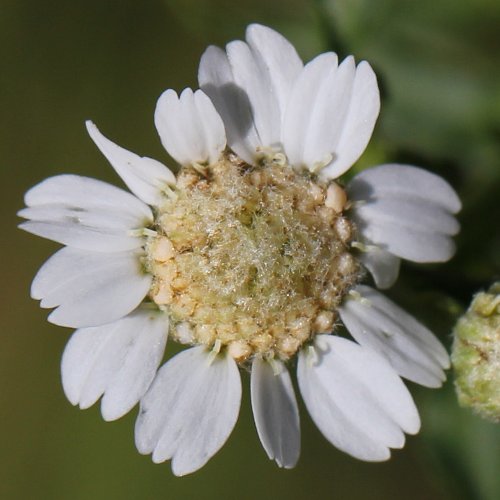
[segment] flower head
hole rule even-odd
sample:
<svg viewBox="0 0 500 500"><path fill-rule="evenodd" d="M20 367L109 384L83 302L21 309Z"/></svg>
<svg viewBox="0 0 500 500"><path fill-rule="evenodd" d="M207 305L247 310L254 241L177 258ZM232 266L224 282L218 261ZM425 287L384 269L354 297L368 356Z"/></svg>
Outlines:
<svg viewBox="0 0 500 500"><path fill-rule="evenodd" d="M174 474L187 474L203 466L223 445L237 421L241 395L239 368L250 370L252 406L258 435L267 454L282 467L294 467L300 452L299 412L287 364L296 358L299 388L310 415L326 438L340 449L362 460L384 460L404 444L404 433L416 433L421 425L414 403L400 376L428 387L440 387L449 361L446 351L430 331L373 288L360 284L369 272L378 288L389 288L397 278L401 258L419 262L444 261L452 257L460 202L452 188L442 178L412 166L385 164L360 173L345 186L338 179L360 157L370 138L379 112L379 94L375 75L368 63L347 58L339 64L334 53L322 54L304 65L291 44L275 31L260 25L249 25L245 42L233 41L223 50L210 46L202 56L199 72L200 90L166 91L158 101L154 120L163 145L180 166L175 175L164 165L121 148L102 135L93 123L87 122L88 133L133 194L89 178L65 174L45 180L26 193L23 229L67 245L44 264L33 282L32 295L43 307L56 308L48 318L56 324L78 328L66 347L62 364L63 385L69 400L85 409L102 397L101 411L106 420L118 419L140 401L135 443L141 453L152 453L155 463L171 459ZM168 336L188 347L159 368ZM338 335L342 322L356 342Z"/></svg>

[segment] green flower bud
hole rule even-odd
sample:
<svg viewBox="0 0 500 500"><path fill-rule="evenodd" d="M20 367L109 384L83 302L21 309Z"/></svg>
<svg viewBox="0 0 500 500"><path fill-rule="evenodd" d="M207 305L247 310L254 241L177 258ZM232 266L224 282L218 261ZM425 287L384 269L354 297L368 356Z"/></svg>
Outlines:
<svg viewBox="0 0 500 500"><path fill-rule="evenodd" d="M455 386L460 405L470 408L482 417L494 422L500 422L500 282L496 282L487 292L480 292L474 298L468 310L458 321L454 330L454 341L452 351L452 362L455 372Z"/></svg>

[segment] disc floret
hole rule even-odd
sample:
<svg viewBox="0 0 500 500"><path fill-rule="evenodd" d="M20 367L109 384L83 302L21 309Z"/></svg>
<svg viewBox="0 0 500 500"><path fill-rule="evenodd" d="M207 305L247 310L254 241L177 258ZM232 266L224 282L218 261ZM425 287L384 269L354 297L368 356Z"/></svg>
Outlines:
<svg viewBox="0 0 500 500"><path fill-rule="evenodd" d="M219 162L206 168L186 166L179 171L175 196L168 197L158 212L155 224L156 235L148 241L149 267L154 277L150 295L154 302L168 310L173 326L173 335L182 342L225 348L240 363L255 355L286 360L316 334L330 332L336 321L336 308L346 293L359 279L360 267L349 250L355 227L343 214L346 201L344 190L335 183L328 184L297 172L284 161L275 161L274 156L264 156L259 165L251 167L232 154L225 154Z"/></svg>

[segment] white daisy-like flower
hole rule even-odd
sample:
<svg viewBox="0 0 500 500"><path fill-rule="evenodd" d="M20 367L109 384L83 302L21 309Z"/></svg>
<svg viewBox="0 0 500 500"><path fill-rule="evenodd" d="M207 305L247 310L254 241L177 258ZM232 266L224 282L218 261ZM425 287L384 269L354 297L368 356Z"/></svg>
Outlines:
<svg viewBox="0 0 500 500"><path fill-rule="evenodd" d="M460 200L442 178L413 166L386 164L361 172L344 187L337 179L357 161L370 139L379 111L379 94L375 75L368 63L347 58L339 64L334 53L324 53L304 65L291 44L277 32L261 25L250 25L244 41L233 41L223 50L210 46L202 57L199 70L200 90L166 91L158 101L154 120L164 148L180 165L176 175L159 162L129 152L104 137L92 122L87 122L88 133L133 194L90 178L64 174L45 180L26 193L23 229L66 245L43 265L32 284L32 294L45 308L55 308L48 319L55 324L78 328L66 347L61 365L64 390L70 402L86 409L102 396L101 411L106 420L117 419L141 401L135 432L137 448L158 463L171 458L173 472L178 476L198 470L223 446L237 421L241 396L240 368L251 371L251 400L257 433L268 456L283 468L295 466L300 452L299 410L287 365L296 360L299 389L310 415L325 437L340 449L361 460L376 461L389 459L391 448L402 448L406 435L419 431L420 421L414 402L401 377L428 387L440 387L449 363L447 352L429 330L373 288L361 283L368 270L377 288L389 288L398 276L400 258L418 262L446 262L455 251L451 237L460 229L453 215L460 210ZM189 346L159 368L168 336ZM354 340L338 335L342 322Z"/></svg>

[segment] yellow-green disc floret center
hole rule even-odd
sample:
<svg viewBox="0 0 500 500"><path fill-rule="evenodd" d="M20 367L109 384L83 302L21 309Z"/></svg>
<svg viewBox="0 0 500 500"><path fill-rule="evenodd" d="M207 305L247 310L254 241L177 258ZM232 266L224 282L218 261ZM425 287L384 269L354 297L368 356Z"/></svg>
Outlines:
<svg viewBox="0 0 500 500"><path fill-rule="evenodd" d="M349 244L354 229L351 222L343 216L338 205L338 186L316 182L296 172L289 166L268 161L257 167L251 167L230 154L201 173L191 167L183 167L179 173L175 195L168 198L159 211L156 222L157 236L150 239L148 246L148 266L154 276L151 298L170 312L174 335L182 341L226 348L235 359L242 362L257 354L286 360L315 334L331 331L335 321L335 310L346 293L359 277L359 265L349 252Z"/></svg>

